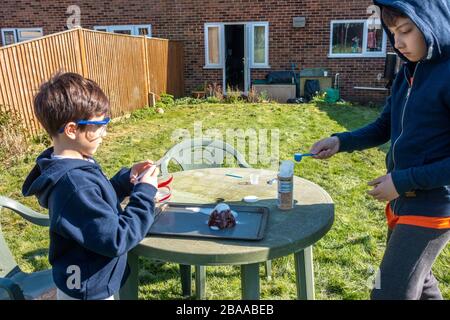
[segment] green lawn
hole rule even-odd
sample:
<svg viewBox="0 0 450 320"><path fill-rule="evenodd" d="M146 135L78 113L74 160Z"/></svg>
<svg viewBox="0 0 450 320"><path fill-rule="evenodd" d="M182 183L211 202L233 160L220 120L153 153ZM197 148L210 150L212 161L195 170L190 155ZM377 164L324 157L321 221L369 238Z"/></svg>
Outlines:
<svg viewBox="0 0 450 320"><path fill-rule="evenodd" d="M203 130L214 128L224 133L227 128L280 129L280 159L290 159L296 150L308 151L313 142L332 133L356 128L375 119L380 109L346 105L327 105L231 104L203 104L167 107L165 114L156 114L150 109L137 111L129 118L118 121L111 125L107 136L99 150L97 157L107 175L111 176L122 166L128 166L142 159L159 159L173 143L170 138L175 129L186 128L192 133L194 121L202 121ZM350 154L339 154L327 161L306 159L296 166L295 174L319 184L330 194L336 205L335 222L331 230L314 248L316 291L316 299L368 299L370 290L367 284L380 263L385 247L385 233L384 204L375 201L366 194L368 181L384 174L384 159L387 146ZM10 213L2 212L1 221L7 241L21 267L26 271L40 270L50 267L47 258L48 234L46 229L32 226ZM177 265L143 260L144 267L140 272L140 285L139 298L144 299L181 299L181 288ZM16 164L0 172L0 194L14 198L40 211L36 200L31 198L24 199L21 195L21 186L25 177L32 167L36 156L45 146L41 144L34 144L28 154ZM293 257L273 260L273 281L268 281L263 277L261 281L261 299L296 299ZM207 299L240 299L239 267L207 267ZM446 299L450 299L450 274L447 269L450 262L450 250L448 246L435 264L434 271L440 283L441 291Z"/></svg>

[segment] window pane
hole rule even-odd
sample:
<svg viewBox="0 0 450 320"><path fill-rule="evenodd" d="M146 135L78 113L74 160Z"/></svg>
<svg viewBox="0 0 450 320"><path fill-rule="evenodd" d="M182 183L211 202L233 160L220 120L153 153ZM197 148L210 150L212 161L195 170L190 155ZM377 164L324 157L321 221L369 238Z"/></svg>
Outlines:
<svg viewBox="0 0 450 320"><path fill-rule="evenodd" d="M266 30L265 26L255 26L254 31L254 63L259 63L263 64L267 62L265 60L266 40L266 33L265 35Z"/></svg>
<svg viewBox="0 0 450 320"><path fill-rule="evenodd" d="M209 53L208 51L209 63L212 64L218 64L220 63L220 59L219 38L219 27L208 27L208 45Z"/></svg>
<svg viewBox="0 0 450 320"><path fill-rule="evenodd" d="M19 41L23 41L32 39L37 38L42 36L42 32L38 30L18 30L18 33Z"/></svg>
<svg viewBox="0 0 450 320"><path fill-rule="evenodd" d="M332 54L353 54L362 53L362 44L364 28L364 23L334 23L333 26L333 31Z"/></svg>
<svg viewBox="0 0 450 320"><path fill-rule="evenodd" d="M3 31L5 42L3 45L7 45L14 44L15 42L15 36L14 31L5 31L4 33Z"/></svg>
<svg viewBox="0 0 450 320"><path fill-rule="evenodd" d="M380 20L372 20L374 21L369 21L368 27L367 44L367 52L382 52L382 48L383 32L382 26Z"/></svg>
<svg viewBox="0 0 450 320"><path fill-rule="evenodd" d="M118 34L122 34L131 35L132 33L132 31L130 30L114 30L113 32Z"/></svg>
<svg viewBox="0 0 450 320"><path fill-rule="evenodd" d="M138 28L138 35L143 36L148 36L149 34L149 32L148 28L144 27L145 28Z"/></svg>
<svg viewBox="0 0 450 320"><path fill-rule="evenodd" d="M107 29L103 28L97 28L96 30L98 31L107 32Z"/></svg>

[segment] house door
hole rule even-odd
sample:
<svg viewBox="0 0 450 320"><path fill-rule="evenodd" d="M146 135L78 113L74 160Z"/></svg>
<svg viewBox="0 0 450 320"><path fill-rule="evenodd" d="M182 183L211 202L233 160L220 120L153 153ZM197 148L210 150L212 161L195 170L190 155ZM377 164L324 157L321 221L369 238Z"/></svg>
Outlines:
<svg viewBox="0 0 450 320"><path fill-rule="evenodd" d="M250 74L249 51L248 45L249 41L249 26L245 24L225 24L224 33L224 51L225 61L223 74L224 78L223 84L225 93L229 86L235 90L239 90L244 93L248 93L250 82Z"/></svg>

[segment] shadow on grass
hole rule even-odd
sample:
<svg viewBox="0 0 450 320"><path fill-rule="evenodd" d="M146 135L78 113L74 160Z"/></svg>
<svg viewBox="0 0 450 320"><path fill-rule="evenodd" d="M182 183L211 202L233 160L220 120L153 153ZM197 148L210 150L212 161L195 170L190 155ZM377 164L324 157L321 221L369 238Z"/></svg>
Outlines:
<svg viewBox="0 0 450 320"><path fill-rule="evenodd" d="M294 208L290 215L276 209L277 198L260 200L256 206L267 208L270 212L267 216L267 223L262 240L246 240L219 238L209 238L210 243L218 242L225 245L246 247L245 259L249 261L259 261L261 270L265 261L288 256L319 241L330 229L334 221L334 205L330 203L321 203L304 205L296 202ZM141 255L139 281L139 286L152 285L175 280L181 296L181 280L178 263L208 265L209 261L218 261L216 253L205 249L204 253L189 249L196 238L185 235L186 239L184 245L187 251L182 253L177 251L166 249L162 254L157 256L157 262L152 255L150 260ZM244 254L240 249L235 252L229 248L227 256L221 256L221 266L234 266L226 270L208 266L210 276L217 278L229 279L231 277L241 277L240 265L244 264ZM182 232L189 232L193 230L202 231L203 227L209 230L207 225L198 222L207 218L201 215L193 220L192 225L183 225ZM167 298L173 291L173 287L165 288L161 285L161 290L157 295ZM241 201L227 201L228 206L239 212L239 208L244 205ZM200 204L206 207L214 207L224 199L217 198L215 202ZM197 205L194 198L192 203L177 203L177 205L193 206ZM259 248L269 249L266 256L260 255ZM244 218L239 218L241 222L245 222ZM173 262L167 264L163 261ZM160 219L156 221L165 221ZM178 225L173 222L174 226Z"/></svg>
<svg viewBox="0 0 450 320"><path fill-rule="evenodd" d="M23 255L23 259L29 263L30 263L34 270L45 270L49 268L50 267L48 261L48 248L38 248L40 249L33 250L28 252Z"/></svg>
<svg viewBox="0 0 450 320"><path fill-rule="evenodd" d="M176 283L176 287L160 285L157 291L151 290L151 294L157 295L158 299L167 300L175 299L192 300L197 299L194 290L195 286L191 287L191 296L184 296L182 292L179 264L166 262L158 260L149 259L140 257L139 284L139 288L160 284L164 284L171 280ZM231 270L224 270L219 266L207 266L207 278L220 278L225 282L231 277L240 277L240 270L239 266L228 266ZM195 272L191 273L191 286L195 279ZM193 271L194 266L192 266L192 270Z"/></svg>
<svg viewBox="0 0 450 320"><path fill-rule="evenodd" d="M383 106L375 107L362 106L346 104L338 104L316 103L317 108L327 114L329 118L335 120L338 124L342 126L348 131L352 131L365 126L369 124L375 120L383 110ZM389 150L390 142L389 142L376 148L387 155Z"/></svg>
<svg viewBox="0 0 450 320"><path fill-rule="evenodd" d="M26 253L25 253L23 257L27 259L32 259L38 257L47 256L48 254L48 248L38 248L40 249L33 250Z"/></svg>

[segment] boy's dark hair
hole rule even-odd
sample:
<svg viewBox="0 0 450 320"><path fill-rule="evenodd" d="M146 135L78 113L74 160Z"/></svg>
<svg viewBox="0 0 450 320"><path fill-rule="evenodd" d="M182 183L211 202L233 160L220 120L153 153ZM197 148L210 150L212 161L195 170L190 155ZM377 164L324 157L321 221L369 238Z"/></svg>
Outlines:
<svg viewBox="0 0 450 320"><path fill-rule="evenodd" d="M382 7L382 19L387 26L389 27L393 27L396 25L398 17L399 18L409 18L405 14L396 9L392 7Z"/></svg>
<svg viewBox="0 0 450 320"><path fill-rule="evenodd" d="M57 135L59 130L68 122L80 120L87 120L93 117L109 114L110 108L109 100L99 86L95 82L75 73L70 73L58 72L47 82L43 83L34 99L34 112L37 118L49 135L53 137Z"/></svg>

